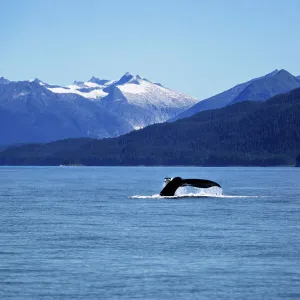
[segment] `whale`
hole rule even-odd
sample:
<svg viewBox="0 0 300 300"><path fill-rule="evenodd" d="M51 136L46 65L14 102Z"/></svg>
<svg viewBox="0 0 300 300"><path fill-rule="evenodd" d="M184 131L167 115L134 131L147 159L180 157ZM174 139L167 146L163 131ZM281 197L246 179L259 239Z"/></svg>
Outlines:
<svg viewBox="0 0 300 300"><path fill-rule="evenodd" d="M181 187L189 186L199 188L204 188L217 187L221 188L221 186L217 183L213 181L204 179L182 179L181 177L177 177L171 178L168 177L164 179L165 184L166 183L165 187L161 190L160 195L161 196L174 196L175 193L178 188Z"/></svg>

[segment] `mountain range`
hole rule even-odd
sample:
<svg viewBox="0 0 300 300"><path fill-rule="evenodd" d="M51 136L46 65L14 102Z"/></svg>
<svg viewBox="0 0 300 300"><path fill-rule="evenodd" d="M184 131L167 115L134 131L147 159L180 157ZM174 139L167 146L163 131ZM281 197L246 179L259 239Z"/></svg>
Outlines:
<svg viewBox="0 0 300 300"><path fill-rule="evenodd" d="M283 165L294 164L300 148L300 87L288 93L276 96L266 101L246 101L234 103L223 108L203 111L189 118L182 119L174 122L150 125L143 129L135 131L116 138L98 140L92 139L70 139L44 144L34 144L8 148L0 153L0 164L17 165L49 165L72 164L97 165L196 165L217 166L240 165Z"/></svg>
<svg viewBox="0 0 300 300"><path fill-rule="evenodd" d="M92 77L88 82L80 82L76 81L71 85L65 87L46 83L38 79L30 81L23 81L11 82L1 76L0 81L0 145L5 145L17 143L46 142L67 138L84 137L102 138L118 136L136 129L158 122L163 122L195 104L198 100L183 94L172 91L141 77L126 73L119 80L111 81Z"/></svg>
<svg viewBox="0 0 300 300"><path fill-rule="evenodd" d="M91 101L88 101L80 95L74 94L63 94L59 95L50 91L36 81L30 82L25 81L21 82L12 82L5 84L0 84L0 136L2 145L15 143L44 142L73 137L91 136L100 138L120 135L132 130L132 126L111 112Z"/></svg>
<svg viewBox="0 0 300 300"><path fill-rule="evenodd" d="M88 82L81 82L75 81L73 84L66 87L53 86L44 84L47 89L56 94L77 94L90 100L93 99L96 103L112 112L130 124L135 129L139 129L151 124L163 122L185 110L199 101L199 100L181 93L175 92L160 85L152 82L138 75L135 76L127 72L118 80L112 81L100 79L96 77L92 77Z"/></svg>
<svg viewBox="0 0 300 300"><path fill-rule="evenodd" d="M175 120L191 116L201 111L223 107L248 100L264 101L272 96L287 92L300 86L300 79L284 70L276 70L268 74L238 85L224 92L205 100L200 101L195 98L171 90L160 84L152 82L140 76L126 73L117 80L101 79L93 76L89 81L74 81L72 85L64 86L49 84L37 79L29 81L20 81L12 82L2 77L0 79L0 145L19 144L37 142L48 142L62 139L83 137L100 138L116 137L152 124Z"/></svg>

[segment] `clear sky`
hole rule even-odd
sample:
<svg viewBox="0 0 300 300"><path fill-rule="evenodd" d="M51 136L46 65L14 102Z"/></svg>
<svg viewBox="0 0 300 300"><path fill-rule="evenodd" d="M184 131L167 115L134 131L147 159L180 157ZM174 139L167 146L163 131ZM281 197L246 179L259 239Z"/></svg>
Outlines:
<svg viewBox="0 0 300 300"><path fill-rule="evenodd" d="M77 80L88 80L92 75L105 79L116 79L126 72L137 74L176 90L202 99L229 88L236 84L272 71L283 68L295 75L300 75L300 24L299 20L300 0L138 0L4 0L0 0L0 63L0 75L12 80L21 80L39 78L47 82L65 85Z"/></svg>

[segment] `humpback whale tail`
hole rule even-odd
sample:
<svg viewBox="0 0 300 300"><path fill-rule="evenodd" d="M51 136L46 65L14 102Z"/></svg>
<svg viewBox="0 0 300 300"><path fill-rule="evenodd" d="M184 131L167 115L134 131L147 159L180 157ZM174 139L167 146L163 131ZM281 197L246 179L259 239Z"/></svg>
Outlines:
<svg viewBox="0 0 300 300"><path fill-rule="evenodd" d="M164 180L166 183L166 185L160 193L161 196L174 196L176 190L180 187L186 186L190 186L198 188L208 188L216 186L221 188L221 186L217 183L209 180L201 179L183 179L179 177L174 177L176 178L165 178Z"/></svg>

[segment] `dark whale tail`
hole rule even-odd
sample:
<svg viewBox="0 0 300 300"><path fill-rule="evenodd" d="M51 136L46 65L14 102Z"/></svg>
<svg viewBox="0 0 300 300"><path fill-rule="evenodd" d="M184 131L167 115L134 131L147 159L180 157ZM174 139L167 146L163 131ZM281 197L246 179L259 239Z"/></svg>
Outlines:
<svg viewBox="0 0 300 300"><path fill-rule="evenodd" d="M160 193L161 196L174 196L175 193L178 188L184 186L190 186L200 188L208 188L216 186L221 188L221 186L217 183L209 180L201 179L183 179L179 177L176 177L172 179L170 178L165 178L166 185Z"/></svg>

